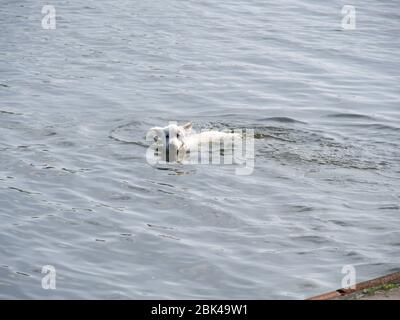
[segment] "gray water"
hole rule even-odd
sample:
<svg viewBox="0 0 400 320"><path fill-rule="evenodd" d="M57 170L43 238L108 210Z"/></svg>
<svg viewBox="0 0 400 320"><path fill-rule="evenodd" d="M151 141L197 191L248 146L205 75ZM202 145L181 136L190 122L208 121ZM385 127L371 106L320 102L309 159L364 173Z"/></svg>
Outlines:
<svg viewBox="0 0 400 320"><path fill-rule="evenodd" d="M349 264L355 267L358 282L400 270L400 14L398 1L351 1L356 7L356 30L343 30L341 8L348 2L307 0L263 1L162 0L158 1L21 1L1 0L0 10L0 298L182 298L300 299L341 287L342 267ZM149 127L166 125L170 121L192 121L197 129L212 128L221 129L250 128L256 131L254 174L247 176L235 175L234 166L198 165L150 166L145 159L146 143L144 137ZM55 5L57 12L57 30L42 30L42 7L45 3ZM44 264L56 267L56 290L43 290L41 284Z"/></svg>

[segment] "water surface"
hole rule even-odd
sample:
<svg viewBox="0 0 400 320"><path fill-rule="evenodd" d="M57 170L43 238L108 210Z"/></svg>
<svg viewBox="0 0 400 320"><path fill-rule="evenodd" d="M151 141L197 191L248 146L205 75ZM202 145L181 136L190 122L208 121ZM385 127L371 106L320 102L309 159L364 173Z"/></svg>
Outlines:
<svg viewBox="0 0 400 320"><path fill-rule="evenodd" d="M355 265L358 282L399 270L400 256L400 97L399 18L397 1L352 1L357 10L357 30L341 30L343 1L213 1L56 1L57 30L43 30L41 25L43 1L2 1L0 9L0 205L0 298L130 298L267 299L276 298L299 299L341 287L343 265ZM167 124L169 120L192 121L197 129L212 128L221 129L252 128L257 133L255 171L251 176L235 176L233 167L208 165L152 167L145 160L145 134L149 127ZM43 265L53 265L57 271L57 290L42 290Z"/></svg>

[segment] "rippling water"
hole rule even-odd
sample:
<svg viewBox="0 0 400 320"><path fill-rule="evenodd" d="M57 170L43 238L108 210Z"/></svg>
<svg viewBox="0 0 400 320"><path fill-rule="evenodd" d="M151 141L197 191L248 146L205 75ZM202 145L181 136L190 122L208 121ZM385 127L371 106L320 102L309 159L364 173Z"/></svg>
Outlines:
<svg viewBox="0 0 400 320"><path fill-rule="evenodd" d="M399 1L352 1L357 10L357 30L341 30L343 1L318 2L309 0L265 1L127 1L56 1L57 30L43 30L41 25L43 1L3 1L0 7L1 34L0 65L0 298L278 298L299 299L341 287L343 265L351 264L356 267L358 281L400 270L400 39ZM169 120L192 121L198 129L254 128L256 135L255 171L251 176L235 176L233 168L208 165L153 167L146 163L144 137L148 127L167 124ZM57 272L57 290L42 290L43 265L53 265Z"/></svg>

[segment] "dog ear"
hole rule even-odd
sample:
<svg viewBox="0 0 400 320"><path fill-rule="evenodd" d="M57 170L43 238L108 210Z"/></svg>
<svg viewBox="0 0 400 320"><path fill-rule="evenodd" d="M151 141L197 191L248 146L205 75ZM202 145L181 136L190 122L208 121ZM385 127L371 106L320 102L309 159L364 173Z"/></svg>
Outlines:
<svg viewBox="0 0 400 320"><path fill-rule="evenodd" d="M185 130L186 131L189 133L190 133L192 128L192 124L193 123L189 122L184 125L183 126L183 127Z"/></svg>
<svg viewBox="0 0 400 320"><path fill-rule="evenodd" d="M161 139L163 135L163 128L159 127L152 127L154 128L150 128L149 132L153 132L154 134L154 141L157 141Z"/></svg>

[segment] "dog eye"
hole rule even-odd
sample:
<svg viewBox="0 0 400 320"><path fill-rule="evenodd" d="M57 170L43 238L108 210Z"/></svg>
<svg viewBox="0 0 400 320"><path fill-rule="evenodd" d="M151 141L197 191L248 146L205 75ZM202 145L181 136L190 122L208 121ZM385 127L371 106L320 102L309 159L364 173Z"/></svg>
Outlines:
<svg viewBox="0 0 400 320"><path fill-rule="evenodd" d="M154 136L154 141L158 141L159 137L158 136Z"/></svg>
<svg viewBox="0 0 400 320"><path fill-rule="evenodd" d="M180 138L180 134L178 132L177 136L178 140Z"/></svg>

